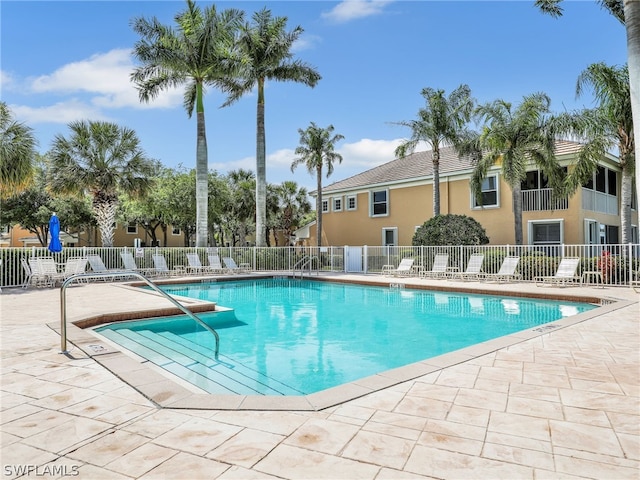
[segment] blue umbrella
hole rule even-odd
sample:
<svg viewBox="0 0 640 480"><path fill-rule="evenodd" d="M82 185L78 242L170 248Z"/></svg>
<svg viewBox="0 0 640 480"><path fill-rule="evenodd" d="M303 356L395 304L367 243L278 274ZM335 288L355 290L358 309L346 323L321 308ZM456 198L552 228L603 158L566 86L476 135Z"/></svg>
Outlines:
<svg viewBox="0 0 640 480"><path fill-rule="evenodd" d="M49 251L54 252L58 252L62 251L62 245L60 239L60 224L57 216L54 212L50 219L49 224L49 228L51 239L48 247Z"/></svg>

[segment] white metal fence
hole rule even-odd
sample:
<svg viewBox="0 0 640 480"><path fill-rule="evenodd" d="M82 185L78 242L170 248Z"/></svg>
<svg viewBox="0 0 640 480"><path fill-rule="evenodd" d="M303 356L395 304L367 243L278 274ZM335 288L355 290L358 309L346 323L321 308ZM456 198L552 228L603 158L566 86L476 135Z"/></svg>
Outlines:
<svg viewBox="0 0 640 480"><path fill-rule="evenodd" d="M585 273L602 279L605 284L616 286L628 286L632 280L640 280L640 244L606 244L602 245L527 245L521 246L505 245L467 246L360 246L320 247L215 247L206 248L170 247L152 247L136 249L129 247L104 248L94 247L64 248L62 252L52 254L46 247L12 248L0 248L0 287L21 287L27 278L21 260L41 256L53 257L58 264L63 264L70 257L85 257L90 254L99 254L106 267L112 269L124 269L120 253L129 252L133 254L139 269L150 269L154 267L152 255L163 254L170 269L188 266L186 253L197 253L203 265L208 265L208 254L218 254L220 258L232 257L238 265L242 263L248 264L253 271L293 273L295 266L308 257L312 270L374 274L381 273L384 265L398 266L402 258L413 258L415 267L431 271L435 254L448 253L449 268L464 271L470 256L474 253L484 253L483 272L496 273L506 255L516 255L521 257L518 269L522 281L532 281L537 276L550 276L556 272L560 260L564 257L581 257L578 275Z"/></svg>

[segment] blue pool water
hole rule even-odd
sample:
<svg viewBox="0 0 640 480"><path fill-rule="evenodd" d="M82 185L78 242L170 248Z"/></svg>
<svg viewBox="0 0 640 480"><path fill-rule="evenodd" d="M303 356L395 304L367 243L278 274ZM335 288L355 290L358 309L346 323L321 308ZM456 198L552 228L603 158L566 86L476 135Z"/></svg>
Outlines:
<svg viewBox="0 0 640 480"><path fill-rule="evenodd" d="M219 332L220 340L219 362L213 359L214 340L210 333L185 316L111 324L97 329L101 334L211 393L301 395L315 392L515 332L524 330L595 308L588 304L405 289L289 279L258 279L252 280L175 285L161 287L170 294L208 300L234 310L198 315Z"/></svg>

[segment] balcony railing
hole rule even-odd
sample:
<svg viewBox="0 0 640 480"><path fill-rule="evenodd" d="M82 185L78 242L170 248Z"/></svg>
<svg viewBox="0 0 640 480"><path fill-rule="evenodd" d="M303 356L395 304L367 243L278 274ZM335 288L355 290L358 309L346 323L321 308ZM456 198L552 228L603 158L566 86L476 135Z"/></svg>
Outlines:
<svg viewBox="0 0 640 480"><path fill-rule="evenodd" d="M568 209L568 198L553 198L552 189L537 189L535 190L522 190L522 205L523 211L527 211L564 210Z"/></svg>
<svg viewBox="0 0 640 480"><path fill-rule="evenodd" d="M619 214L617 197L612 195L585 188L582 188L582 209L613 215L617 215Z"/></svg>

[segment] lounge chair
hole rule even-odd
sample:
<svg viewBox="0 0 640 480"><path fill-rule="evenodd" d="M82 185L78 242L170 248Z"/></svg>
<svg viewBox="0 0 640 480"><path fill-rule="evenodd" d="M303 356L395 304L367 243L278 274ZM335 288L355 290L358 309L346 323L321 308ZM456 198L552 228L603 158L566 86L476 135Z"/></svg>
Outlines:
<svg viewBox="0 0 640 480"><path fill-rule="evenodd" d="M399 277L404 276L410 276L412 272L413 265L415 260L412 258L405 258L400 261L400 263L396 269L393 265L384 265L382 269L382 273L386 275Z"/></svg>
<svg viewBox="0 0 640 480"><path fill-rule="evenodd" d="M189 265L185 268L187 273L211 273L210 267L203 265L202 264L199 257L197 253L186 253L187 260Z"/></svg>
<svg viewBox="0 0 640 480"><path fill-rule="evenodd" d="M493 280L499 282L505 281L506 282L519 278L520 274L516 273L517 268L520 260L520 256L506 256L503 261L502 265L497 273L482 273L480 279L489 281Z"/></svg>
<svg viewBox="0 0 640 480"><path fill-rule="evenodd" d="M556 272L554 276L538 276L534 278L534 280L538 286L543 285L559 285L566 286L567 284L574 283L578 280L579 281L581 277L577 275L577 271L580 264L580 257L565 257L561 259Z"/></svg>
<svg viewBox="0 0 640 480"><path fill-rule="evenodd" d="M449 254L436 254L435 256L433 265L431 270L427 271L421 272L421 276L425 278L446 278L448 271L448 266Z"/></svg>
<svg viewBox="0 0 640 480"><path fill-rule="evenodd" d="M102 274L119 271L114 269L108 269L105 265L100 255L96 254L90 254L86 256L92 272ZM115 280L116 276L105 276L99 277L104 281L111 281Z"/></svg>
<svg viewBox="0 0 640 480"><path fill-rule="evenodd" d="M38 287L52 286L51 280L44 272L37 257L29 257L28 261L23 258L21 260L23 268L25 271L25 279L22 286L24 288L30 285Z"/></svg>
<svg viewBox="0 0 640 480"><path fill-rule="evenodd" d="M209 268L211 273L222 273L226 272L226 270L224 266L223 266L219 255L215 254L210 254L209 256L208 254Z"/></svg>
<svg viewBox="0 0 640 480"><path fill-rule="evenodd" d="M138 267L133 256L131 252L121 252L120 255L123 262L124 269L127 270L143 274L144 275L152 275L156 272L154 268L142 268Z"/></svg>
<svg viewBox="0 0 640 480"><path fill-rule="evenodd" d="M484 254L479 253L477 254L472 254L469 259L465 272L457 272L452 275L452 277L462 280L478 280L482 274L481 272L484 259Z"/></svg>
<svg viewBox="0 0 640 480"><path fill-rule="evenodd" d="M223 261L226 268L228 272L235 273L247 273L249 270L249 265L245 263L242 263L238 266L234 260L230 257L223 257Z"/></svg>
<svg viewBox="0 0 640 480"><path fill-rule="evenodd" d="M152 257L155 269L155 271L158 275L165 276L172 276L181 273L179 270L174 269L172 270L168 268L164 255L158 254L153 254Z"/></svg>

